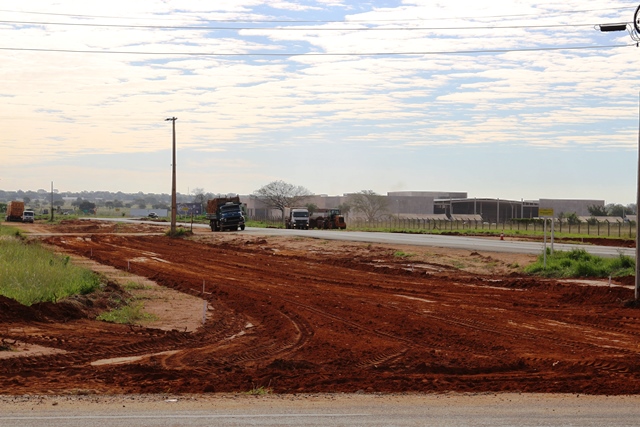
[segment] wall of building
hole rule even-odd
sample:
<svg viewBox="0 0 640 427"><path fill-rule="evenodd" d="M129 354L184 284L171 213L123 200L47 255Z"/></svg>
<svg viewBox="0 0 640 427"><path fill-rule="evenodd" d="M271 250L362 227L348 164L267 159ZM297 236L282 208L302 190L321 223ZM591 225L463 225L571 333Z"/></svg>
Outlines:
<svg viewBox="0 0 640 427"><path fill-rule="evenodd" d="M561 213L569 214L574 213L579 216L588 216L590 215L588 207L595 205L604 207L606 201L602 200L574 199L539 199L539 208L552 208L554 211L554 216L556 217Z"/></svg>

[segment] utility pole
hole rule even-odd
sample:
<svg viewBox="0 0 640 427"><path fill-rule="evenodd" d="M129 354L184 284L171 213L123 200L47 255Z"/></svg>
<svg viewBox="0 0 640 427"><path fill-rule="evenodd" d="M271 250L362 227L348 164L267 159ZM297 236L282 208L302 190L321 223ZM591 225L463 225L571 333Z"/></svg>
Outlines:
<svg viewBox="0 0 640 427"><path fill-rule="evenodd" d="M53 222L54 218L54 189L53 180L51 183L51 207L50 205L51 211L51 217L50 221Z"/></svg>
<svg viewBox="0 0 640 427"><path fill-rule="evenodd" d="M176 134L175 123L178 117L173 117L169 118L166 118L165 121L172 121L172 136L173 134L172 143L172 181L171 204L171 228L170 232L171 236L174 236L176 232L176 213L177 209L176 194Z"/></svg>
<svg viewBox="0 0 640 427"><path fill-rule="evenodd" d="M635 287L634 298L637 304L640 297L640 248L637 246L640 240L638 235L640 230L640 144L640 105L639 107L639 122L638 145L638 163L636 197L636 234L635 275ZM627 31L634 42L640 43L640 4L636 9L634 14L633 23L628 26L627 23L623 23L603 24L598 26L601 32L608 32Z"/></svg>
<svg viewBox="0 0 640 427"><path fill-rule="evenodd" d="M634 300L638 303L640 296L640 249L639 245L640 241L639 237L640 227L640 93L639 95L638 118L639 122L638 127L638 142L637 146L638 152L637 169L636 184L637 182L636 191L636 236L635 240L636 244L635 259L635 277L634 296Z"/></svg>

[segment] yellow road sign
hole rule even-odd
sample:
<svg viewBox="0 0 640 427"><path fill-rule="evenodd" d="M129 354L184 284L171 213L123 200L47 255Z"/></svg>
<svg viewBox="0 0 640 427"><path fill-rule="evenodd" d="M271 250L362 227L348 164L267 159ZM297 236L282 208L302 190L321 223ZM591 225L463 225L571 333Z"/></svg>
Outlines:
<svg viewBox="0 0 640 427"><path fill-rule="evenodd" d="M553 217L554 215L554 209L552 208L539 208L539 216L542 217Z"/></svg>

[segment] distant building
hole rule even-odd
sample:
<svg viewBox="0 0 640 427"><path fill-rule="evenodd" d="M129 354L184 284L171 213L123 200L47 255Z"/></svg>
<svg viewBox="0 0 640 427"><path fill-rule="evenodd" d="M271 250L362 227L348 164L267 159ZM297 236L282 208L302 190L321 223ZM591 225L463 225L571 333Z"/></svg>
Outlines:
<svg viewBox="0 0 640 427"><path fill-rule="evenodd" d="M539 205L542 208L550 208L554 210L554 216L557 217L561 213L567 214L574 213L578 216L590 216L589 207L594 206L605 207L605 200L591 200L569 199L539 199Z"/></svg>
<svg viewBox="0 0 640 427"><path fill-rule="evenodd" d="M466 192L428 191L399 191L387 193L388 204L384 216L421 219L438 218L446 218L454 220L480 220L493 223L497 223L514 219L535 218L539 216L539 208L553 208L555 218L561 213L575 213L579 216L589 215L588 207L593 205L600 206L606 205L603 200L542 199L536 200L511 200L495 198L469 198ZM248 216L253 218L280 217L281 213L265 205L255 196L241 196L241 201L246 204ZM314 195L306 199L302 205L313 204L320 209L335 208L349 203L350 193L340 196ZM358 217L358 213L352 211L347 217Z"/></svg>

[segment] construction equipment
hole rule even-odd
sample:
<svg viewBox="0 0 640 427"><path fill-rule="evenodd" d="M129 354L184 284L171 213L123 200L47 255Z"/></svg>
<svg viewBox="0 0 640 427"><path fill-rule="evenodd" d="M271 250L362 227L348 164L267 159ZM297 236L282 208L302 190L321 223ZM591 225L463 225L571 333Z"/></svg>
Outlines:
<svg viewBox="0 0 640 427"><path fill-rule="evenodd" d="M20 201L11 201L7 203L7 208L5 220L7 221L22 222L22 218L24 210L24 202Z"/></svg>
<svg viewBox="0 0 640 427"><path fill-rule="evenodd" d="M245 218L242 210L239 196L234 197L222 197L208 200L206 217L210 220L210 226L212 231L238 230L245 230Z"/></svg>
<svg viewBox="0 0 640 427"><path fill-rule="evenodd" d="M346 229L346 223L343 216L341 214L340 210L336 208L330 209L319 209L313 213L310 217L309 226L310 228L327 229Z"/></svg>

